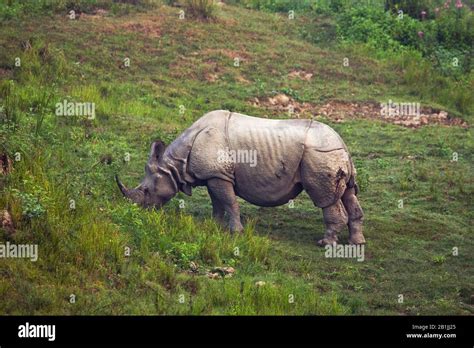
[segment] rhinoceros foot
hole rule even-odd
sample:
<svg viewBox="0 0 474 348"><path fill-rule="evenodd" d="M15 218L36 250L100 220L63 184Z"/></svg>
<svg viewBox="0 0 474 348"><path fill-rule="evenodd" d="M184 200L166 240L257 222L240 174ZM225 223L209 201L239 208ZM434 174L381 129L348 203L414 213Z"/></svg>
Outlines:
<svg viewBox="0 0 474 348"><path fill-rule="evenodd" d="M337 244L338 240L337 237L331 238L327 238L325 237L317 242L317 245L323 247L327 245L330 245Z"/></svg>
<svg viewBox="0 0 474 348"><path fill-rule="evenodd" d="M351 234L351 236L349 238L349 243L355 245L361 244L365 244L366 243L365 238L362 233L354 233L356 234Z"/></svg>

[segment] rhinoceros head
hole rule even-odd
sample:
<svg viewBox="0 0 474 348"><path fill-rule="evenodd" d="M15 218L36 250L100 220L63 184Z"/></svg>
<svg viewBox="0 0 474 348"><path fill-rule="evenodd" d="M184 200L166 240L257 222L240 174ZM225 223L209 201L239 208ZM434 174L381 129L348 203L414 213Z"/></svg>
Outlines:
<svg viewBox="0 0 474 348"><path fill-rule="evenodd" d="M163 173L160 173L159 164L165 150L166 146L162 141L159 140L152 143L150 155L149 159L145 167L145 176L141 183L136 188L130 189L126 188L121 182L117 176L115 176L118 186L125 197L145 208L159 208L166 203L176 194L176 190L172 180L169 176Z"/></svg>

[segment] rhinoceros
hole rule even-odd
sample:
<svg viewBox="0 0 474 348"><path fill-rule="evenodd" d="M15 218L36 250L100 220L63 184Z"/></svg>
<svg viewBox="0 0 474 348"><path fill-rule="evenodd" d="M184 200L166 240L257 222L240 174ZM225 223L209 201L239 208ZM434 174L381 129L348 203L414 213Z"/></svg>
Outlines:
<svg viewBox="0 0 474 348"><path fill-rule="evenodd" d="M305 190L315 205L323 210L323 217L326 228L324 236L317 243L322 246L337 243L337 235L347 224L349 231L349 243L354 244L366 243L362 231L363 211L357 198L358 189L355 179L356 171L347 148L340 136L330 127L317 121L308 119L285 119L279 120L259 118L223 110L218 110L207 113L197 120L168 146L159 140L152 143L148 162L145 167L146 176L135 189L127 189L116 176L117 183L124 196L144 207L160 208L180 191L190 196L194 186L206 186L212 202L212 216L223 225L225 213L229 215L229 227L231 231L243 231L237 196L254 205L268 207L283 205Z"/></svg>

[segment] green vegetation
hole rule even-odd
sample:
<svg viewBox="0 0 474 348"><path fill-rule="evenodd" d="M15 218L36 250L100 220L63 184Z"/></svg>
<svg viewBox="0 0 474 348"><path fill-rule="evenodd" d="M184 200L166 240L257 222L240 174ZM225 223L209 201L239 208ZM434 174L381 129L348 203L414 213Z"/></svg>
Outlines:
<svg viewBox="0 0 474 348"><path fill-rule="evenodd" d="M191 16L195 18L208 19L214 18L215 6L213 0L186 0L184 4L185 4L185 8L187 13L191 14Z"/></svg>
<svg viewBox="0 0 474 348"><path fill-rule="evenodd" d="M463 114L474 114L474 100L470 97L474 84L473 67L474 15L471 9L473 5L472 1L453 1L433 0L413 1L397 0L355 1L333 0L318 1L254 0L244 0L239 3L251 8L280 12L296 11L298 15L302 13L311 21L301 26L301 34L308 40L317 44L332 42L344 43L345 47L357 50L364 50L364 54L379 59L384 59L406 72L403 77L406 84L410 86L410 93L423 98L428 97L437 102ZM321 18L332 19L329 23Z"/></svg>
<svg viewBox="0 0 474 348"><path fill-rule="evenodd" d="M315 242L324 230L321 211L314 208L305 193L296 199L293 207L261 208L241 202L245 234L232 235L212 222L210 200L204 188L194 189L192 197L179 195L161 211L145 211L123 199L112 178L116 172L131 186L140 181L151 141L159 138L169 142L208 110L226 109L263 117L287 117L286 113L252 104L253 98L265 98L283 92L299 102L322 105L332 100L387 102L391 100L416 101L472 122L472 70L441 74L424 48L398 40L395 32L380 31L379 23L399 23L388 14L360 13L333 2L303 9L294 18L269 11L287 11L287 1L266 1L267 6L249 6L267 13L229 4L214 8L214 21L179 20L179 9L153 2L119 2L83 0L62 2L5 2L0 7L0 101L0 154L7 154L14 163L9 175L0 175L0 209L10 211L16 233L0 232L0 243L39 244L39 260L0 259L0 313L9 314L462 314L472 314L474 240L472 235L474 183L472 178L474 138L471 127L430 125L418 128L407 128L373 119L348 119L341 123L323 117L345 140L355 161L361 191L359 196L366 215L366 238L365 261L327 258ZM64 100L95 103L95 118L55 115L55 104ZM205 273L213 267L234 267L234 276L211 280ZM348 36L346 25L384 35ZM289 78L292 71L312 72L312 79ZM380 50L374 40L383 40L395 49ZM81 15L73 20L67 16L72 4ZM421 20L408 18L399 33ZM398 294L403 294L405 303L398 303ZM443 49L451 50L448 38ZM348 242L345 231L341 241Z"/></svg>

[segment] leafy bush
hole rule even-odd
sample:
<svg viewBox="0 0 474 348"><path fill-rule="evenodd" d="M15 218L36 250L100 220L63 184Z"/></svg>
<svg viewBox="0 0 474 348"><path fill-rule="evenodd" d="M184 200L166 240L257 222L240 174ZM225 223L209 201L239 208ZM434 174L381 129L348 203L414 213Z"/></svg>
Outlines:
<svg viewBox="0 0 474 348"><path fill-rule="evenodd" d="M426 16L431 15L429 16L434 16L434 11L432 12L427 11L429 9L435 9L440 2L439 0L419 0L415 1L409 0L385 0L385 9L397 14L399 10L402 10L404 14L406 14L414 18L422 18L422 11L426 12Z"/></svg>
<svg viewBox="0 0 474 348"><path fill-rule="evenodd" d="M391 14L376 7L355 7L342 12L337 18L337 30L339 38L343 41L350 42L363 42L374 48L384 51L394 51L399 50L400 44L390 33L391 28L394 20Z"/></svg>
<svg viewBox="0 0 474 348"><path fill-rule="evenodd" d="M458 75L460 71L464 73L471 71L472 65L470 52L474 38L474 15L468 9L447 8L439 9L437 17L432 20L418 20L407 15L399 16L389 11L385 12L382 8L364 6L344 9L340 14L336 16L338 37L345 42L354 42L365 43L372 48L385 54L390 55L394 52L404 51L408 48L417 50L445 75ZM456 62L453 66L452 62Z"/></svg>
<svg viewBox="0 0 474 348"><path fill-rule="evenodd" d="M45 210L41 204L36 196L28 193L18 192L20 191L15 190L15 195L21 200L22 208L22 215L28 218L33 218L38 217L44 214Z"/></svg>
<svg viewBox="0 0 474 348"><path fill-rule="evenodd" d="M471 49L474 42L474 16L471 10L464 8L458 9L451 7L447 9L443 8L439 10L439 14L434 21L436 27L432 28L436 31L436 39L438 43L448 48L458 48Z"/></svg>

